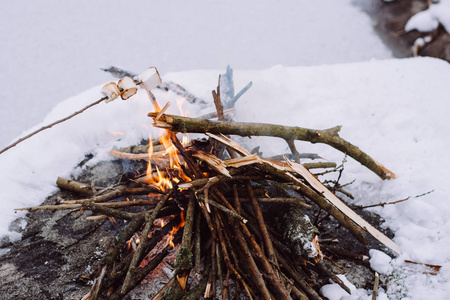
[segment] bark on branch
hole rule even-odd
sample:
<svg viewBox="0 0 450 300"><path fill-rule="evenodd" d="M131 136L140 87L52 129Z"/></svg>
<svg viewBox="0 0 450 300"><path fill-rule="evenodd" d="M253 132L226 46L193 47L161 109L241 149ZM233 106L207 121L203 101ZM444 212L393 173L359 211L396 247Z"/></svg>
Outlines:
<svg viewBox="0 0 450 300"><path fill-rule="evenodd" d="M309 129L300 127L277 125L273 124L215 121L185 117L165 114L155 121L156 113L149 113L148 116L154 118L155 126L171 130L177 132L203 133L207 132L215 134L249 136L269 136L282 138L287 141L292 140L297 140L308 141L312 143L321 143L326 144L348 155L365 166L383 179L390 179L395 178L395 174L376 161L356 146L343 139L339 136L340 126L324 130Z"/></svg>

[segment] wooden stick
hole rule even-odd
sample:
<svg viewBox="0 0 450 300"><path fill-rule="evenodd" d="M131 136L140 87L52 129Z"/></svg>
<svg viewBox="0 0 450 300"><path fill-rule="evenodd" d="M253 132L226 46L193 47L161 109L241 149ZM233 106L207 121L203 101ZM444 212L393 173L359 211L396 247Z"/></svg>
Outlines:
<svg viewBox="0 0 450 300"><path fill-rule="evenodd" d="M221 76L219 75L218 85L217 87L217 91L212 91L213 98L217 113L218 119L218 120L223 121L225 120L223 108L223 106L221 102L220 89L220 80Z"/></svg>
<svg viewBox="0 0 450 300"><path fill-rule="evenodd" d="M216 239L212 239L211 250L211 265L210 282L212 287L209 294L207 298L216 299L216 289L217 273L218 269L216 257L216 249L217 243Z"/></svg>
<svg viewBox="0 0 450 300"><path fill-rule="evenodd" d="M248 245L239 227L235 227L234 232L238 243L243 254L245 261L250 272L251 278L257 288L259 292L259 296L263 299L268 300L272 299L272 298L260 271L259 270L252 256Z"/></svg>
<svg viewBox="0 0 450 300"><path fill-rule="evenodd" d="M286 161L292 166L293 170L303 177L317 192L324 196L324 197L344 214L359 226L369 233L379 241L398 255L402 254L399 246L385 235L370 224L362 218L350 208L330 191L315 177L303 166L299 164L292 162Z"/></svg>
<svg viewBox="0 0 450 300"><path fill-rule="evenodd" d="M367 232L356 224L347 216L325 198L314 191L298 179L290 174L274 167L272 164L264 163L266 164L258 165L258 168L271 174L277 178L281 179L285 181L294 183L297 187L296 190L316 203L320 207L330 214L340 223L345 227L361 242L366 245L368 244L366 238Z"/></svg>
<svg viewBox="0 0 450 300"><path fill-rule="evenodd" d="M344 282L331 271L331 269L330 269L323 264L323 261L319 261L315 265L319 271L321 273L328 277L336 283L343 289L348 293L351 295L351 291L349 287L346 286Z"/></svg>
<svg viewBox="0 0 450 300"><path fill-rule="evenodd" d="M336 168L336 163L332 162L319 162L315 163L304 163L303 166L308 169L326 168Z"/></svg>
<svg viewBox="0 0 450 300"><path fill-rule="evenodd" d="M81 194L91 196L93 196L95 192L95 188L88 184L81 183L76 181L67 179L60 177L58 177L56 183L59 188L67 190Z"/></svg>
<svg viewBox="0 0 450 300"><path fill-rule="evenodd" d="M17 208L13 210L21 211L28 210L28 211L45 210L57 210L72 209L76 209L81 208L82 205L80 204L65 204L61 205L46 205L34 207Z"/></svg>
<svg viewBox="0 0 450 300"><path fill-rule="evenodd" d="M115 262L117 256L120 252L125 244L137 230L141 227L145 220L144 214L142 213L134 217L131 222L129 222L127 226L116 236L108 254L105 256L104 262L108 267L109 270Z"/></svg>
<svg viewBox="0 0 450 300"><path fill-rule="evenodd" d="M250 243L250 247L254 250L253 253L258 259L261 263L271 284L274 288L278 294L279 298L276 299L291 299L290 295L282 284L275 271L268 259L264 255L261 248L252 235L245 224L240 223L242 231L244 235L249 242Z"/></svg>
<svg viewBox="0 0 450 300"><path fill-rule="evenodd" d="M322 244L321 247L322 248L326 250L339 257L343 257L357 260L364 261L368 261L369 259L370 258L366 255L350 252L339 248L328 246L326 246Z"/></svg>
<svg viewBox="0 0 450 300"><path fill-rule="evenodd" d="M123 152L113 149L110 152L110 154L116 157L117 157L130 160L148 160L149 158L149 154L147 153L140 153L136 154ZM161 150L163 151L156 151L151 154L151 158L153 159L158 158L162 158L166 156L167 155L167 151L165 150Z"/></svg>
<svg viewBox="0 0 450 300"><path fill-rule="evenodd" d="M266 251L267 251L268 259L278 267L278 262L274 251L272 242L268 233L262 213L261 209L257 201L252 187L249 181L246 181L245 183L254 213L260 230Z"/></svg>
<svg viewBox="0 0 450 300"><path fill-rule="evenodd" d="M235 232L239 231L238 236L242 229L242 233L244 235L253 250L254 256L261 262L265 272L269 279L279 296L279 299L291 299L288 293L284 287L276 274L275 270L269 261L263 253L263 251L252 235L247 227L245 223L240 223L241 227L241 230L235 229ZM235 212L234 208L231 205L221 193L217 190L214 191L229 209ZM277 260L272 261L276 264ZM231 219L229 223L232 223ZM237 226L236 222L234 226ZM242 248L242 242L240 242Z"/></svg>
<svg viewBox="0 0 450 300"><path fill-rule="evenodd" d="M60 203L67 204L76 204L90 202L98 203L99 202L103 202L118 198L122 196L128 195L147 194L151 192L159 191L158 189L150 186L146 186L135 188L128 187L124 185L120 185L109 192L89 198L74 200L63 201ZM158 194L154 194L153 197L157 198L162 196Z"/></svg>
<svg viewBox="0 0 450 300"><path fill-rule="evenodd" d="M90 292L89 299L90 300L97 300L98 298L98 297L102 283L103 280L106 274L106 266L103 266L101 270L100 276L96 278Z"/></svg>
<svg viewBox="0 0 450 300"><path fill-rule="evenodd" d="M283 203L296 204L298 205L306 208L311 209L312 206L301 201L301 199L297 198L287 198L275 197L271 198L260 197L256 198L256 200L261 203ZM250 202L250 199L246 198L238 198L240 202L244 203L249 202Z"/></svg>
<svg viewBox="0 0 450 300"><path fill-rule="evenodd" d="M192 153L192 156L197 158L205 162L215 170L219 173L228 177L232 177L231 176L229 172L226 168L224 161L223 161L216 156L210 153L208 153L204 151L199 150Z"/></svg>
<svg viewBox="0 0 450 300"><path fill-rule="evenodd" d="M293 139L312 142L313 143L324 143L350 156L371 170L382 179L390 179L395 178L395 174L388 170L354 145L341 138L338 134L341 128L340 126L324 130L320 130L297 127L285 126L272 124L254 123L229 122L223 121L214 121L163 114L158 122L163 122L165 127L177 132L182 132L203 133L207 132L216 134L220 133L226 135L230 134L244 136L270 136L282 138L286 140ZM156 113L149 113L148 116L152 117L156 117Z"/></svg>
<svg viewBox="0 0 450 300"><path fill-rule="evenodd" d="M201 274L201 219L202 213L198 211L197 216L195 222L195 227L194 248L194 268L197 274Z"/></svg>
<svg viewBox="0 0 450 300"><path fill-rule="evenodd" d="M252 299L251 295L248 289L248 287L241 275L237 271L231 262L228 253L223 230L219 230L218 233L219 240L221 247L225 263L226 264L229 271L233 272L233 273L238 281L242 284L247 295L250 299ZM219 228L224 228L224 225L219 215L214 221L216 222L216 227Z"/></svg>
<svg viewBox="0 0 450 300"><path fill-rule="evenodd" d="M391 205L399 203L406 201L410 199L410 197L407 197L407 198L394 201L390 202L384 202L371 205L364 206L360 206L352 207L353 210L359 210L374 207L380 206L383 207L386 205Z"/></svg>
<svg viewBox="0 0 450 300"><path fill-rule="evenodd" d="M295 269L291 267L293 265L292 264L284 259L284 257L277 252L277 257L279 261L282 268L286 270L289 274L297 283L301 288L309 297L309 299L314 300L324 300L319 295L298 273Z"/></svg>
<svg viewBox="0 0 450 300"><path fill-rule="evenodd" d="M376 271L375 274L374 285L372 295L372 300L376 300L377 298L378 293L379 279L379 275Z"/></svg>
<svg viewBox="0 0 450 300"><path fill-rule="evenodd" d="M110 207L106 207L103 205L101 205L93 203L86 203L82 204L79 204L84 207L89 209L96 213L100 213L106 215L110 217L118 218L128 220L134 219L132 218L138 214L130 212L129 212L112 208Z"/></svg>
<svg viewBox="0 0 450 300"><path fill-rule="evenodd" d="M171 193L167 193L163 199L162 199L151 213L145 213L145 222L146 224L142 232L141 236L141 240L138 246L133 255L133 258L131 262L126 276L123 283L121 290L122 293L125 293L131 284L131 281L134 274L139 261L141 258L144 247L148 238L149 233L153 225L153 223L157 216L159 212L164 206L167 200L171 197Z"/></svg>
<svg viewBox="0 0 450 300"><path fill-rule="evenodd" d="M232 217L237 219L244 224L248 222L248 220L231 210L216 202L212 200L209 200L209 204L210 204L215 207L219 210L231 216Z"/></svg>
<svg viewBox="0 0 450 300"><path fill-rule="evenodd" d="M193 265L193 257L191 249L193 232L194 222L194 214L196 201L195 201L194 197L191 197L186 211L185 222L180 250L178 251L175 264L174 275L177 279L183 291L185 290L188 275Z"/></svg>
<svg viewBox="0 0 450 300"><path fill-rule="evenodd" d="M73 209L77 209L83 207L88 207L86 208L93 207L94 202L84 202L79 203L75 203L54 205L46 205L34 207L29 207L13 209L20 211L26 210L30 211L43 210L58 210ZM96 209L98 207L120 208L123 207L143 205L154 205L160 202L157 200L136 200L132 201L111 202L105 203L97 203Z"/></svg>
<svg viewBox="0 0 450 300"><path fill-rule="evenodd" d="M288 138L290 139L286 139L286 141L292 153L295 162L300 163L300 155L296 148L295 144L295 140L292 138Z"/></svg>
<svg viewBox="0 0 450 300"><path fill-rule="evenodd" d="M112 300L116 300L121 299L129 292L137 286L143 280L144 280L147 275L159 265L164 258L165 258L172 248L171 246L167 246L153 258L150 260L146 266L136 271L132 278L127 285L125 289L117 289L115 293L111 295L108 299Z"/></svg>
<svg viewBox="0 0 450 300"><path fill-rule="evenodd" d="M103 101L109 99L106 97L104 97L90 104L70 115L62 119L56 121L40 128L40 129L36 130L33 132L19 139L8 146L1 150L0 149L0 154L1 154L10 149L14 147L18 144L33 136L42 131L50 128L58 124L68 120L77 115L82 113L89 108L94 106L102 102Z"/></svg>

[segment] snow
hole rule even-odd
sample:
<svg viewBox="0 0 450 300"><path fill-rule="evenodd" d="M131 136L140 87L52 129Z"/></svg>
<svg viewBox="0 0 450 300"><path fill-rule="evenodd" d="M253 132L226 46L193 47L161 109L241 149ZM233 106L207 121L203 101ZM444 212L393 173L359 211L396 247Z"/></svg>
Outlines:
<svg viewBox="0 0 450 300"><path fill-rule="evenodd" d="M55 0L22 0L8 2L0 11L0 148L4 147L24 131L42 120L56 104L95 85L111 80L111 76L99 69L114 65L135 72L140 72L154 65L163 75L169 72L199 69L225 69L228 64L237 69L265 69L277 64L289 66L329 64L392 58L391 53L375 34L369 17L362 12L360 8L352 5L355 0L286 1L281 4L278 0L256 1L231 0L227 1L183 0L159 1L136 0L130 1L82 0L71 3Z"/></svg>
<svg viewBox="0 0 450 300"><path fill-rule="evenodd" d="M320 289L320 293L325 297L326 297L330 300L338 300L347 298L350 294L344 290L337 284L330 280L332 284L325 285ZM339 275L338 276L350 290L353 295L356 290L356 287L348 281L345 277L346 276Z"/></svg>
<svg viewBox="0 0 450 300"><path fill-rule="evenodd" d="M213 111L211 92L217 85L217 77L230 63L234 70L235 91L239 91L251 81L253 85L236 103L238 121L266 122L322 129L343 124L341 136L359 147L397 174L396 180L383 181L350 158L346 164L342 182L357 181L349 187L357 206L410 198L402 203L371 209L385 218L403 252L401 256L391 260L377 250L370 250L373 269L386 270L381 279L388 283L388 289L379 293L378 299L444 299L450 294L450 209L447 175L450 124L447 120L450 110L448 102L450 69L448 63L432 58L393 59L389 51L374 34L369 18L353 5L351 0L298 1L281 4L277 1L245 2L235 0L212 4L199 0L187 2L179 0L158 3L139 0L132 3L82 0L74 4L51 0L38 1L24 0L11 2L0 11L0 38L5 46L0 48L0 145L4 146L14 139L68 115L100 98L102 86L112 78L98 69L113 64L137 72L156 65L163 78L180 84L190 92L212 104L206 108L184 102L183 111L191 117ZM37 205L56 190L55 181L58 176L68 177L81 171L77 164L89 153L95 154L89 165L110 158L110 149L137 143L150 134L158 135L146 114L153 110L146 93L142 89L126 102L120 99L95 106L79 116L45 131L0 155L1 208L0 217L0 237L21 238L9 226L14 219L25 216L24 212L14 213L14 208ZM272 138L237 139L248 147L259 145L266 156L290 151L284 142ZM345 156L328 146L295 142L300 152L314 152L331 161L340 162ZM355 290L350 297L336 284L324 287L323 292L334 299L371 299L369 291ZM402 262L406 259L443 266L436 276L406 270ZM433 4L428 14L449 28L448 0L441 0L440 4ZM181 98L174 93L155 90L155 95L160 105L171 102L168 113L178 113L176 102ZM25 226L22 218L18 226Z"/></svg>
<svg viewBox="0 0 450 300"><path fill-rule="evenodd" d="M370 265L373 270L381 274L388 274L392 272L392 267L390 264L391 260L392 260L390 256L389 256L383 252L375 249L371 249L370 251L369 249L370 261Z"/></svg>
<svg viewBox="0 0 450 300"><path fill-rule="evenodd" d="M447 246L450 242L450 205L445 200L450 190L445 181L448 158L443 151L450 148L450 141L445 134L450 128L446 118L449 112L447 99L450 89L446 80L450 75L450 69L445 61L429 58L377 61L327 66L301 67L287 67L277 66L263 70L234 71L235 89L239 90L251 80L254 86L236 103L238 121L268 122L322 129L343 124L341 136L354 143L397 174L398 179L383 181L350 158L346 164L343 182L357 179L350 191L356 196L354 204L370 204L401 199L412 196L410 200L394 205L372 209L386 218L386 225L395 230L395 238L405 255L392 261L374 250L370 251L374 269L403 274L400 260L407 258L418 262L444 265L440 275L410 274L412 281L403 283L410 298L432 287L437 296L450 292L449 282L450 252ZM126 101L118 100L97 105L84 113L31 139L0 156L0 164L3 168L0 179L4 186L0 193L2 199L15 199L2 202L1 235L8 234L8 223L24 213L13 214L12 208L37 205L48 195L56 190L55 181L57 176L67 176L81 171L74 166L89 153L96 155L89 165L110 157L108 153L110 149L139 142L150 134L158 134L151 126L147 114L152 108L145 92L139 89L138 94ZM166 74L162 79L177 82L203 99L210 99L210 92L217 83L217 76L224 70L200 70ZM68 114L98 99L100 95L101 86L97 86L56 106L38 127ZM249 147L258 144L266 155L289 151L283 141L271 138L241 139ZM319 153L328 160L341 162L343 155L330 147L298 142L299 151ZM172 93L154 90L160 105L171 102L170 113L179 113L175 103L180 97ZM211 105L205 108L185 103L183 109L193 116L214 110ZM432 190L435 192L417 198L413 197ZM123 132L119 137L114 132Z"/></svg>
<svg viewBox="0 0 450 300"><path fill-rule="evenodd" d="M417 30L423 32L429 32L434 30L438 28L439 23L442 24L446 31L450 33L450 0L441 0L436 4L431 4L428 9L420 12L412 16L405 26L405 31Z"/></svg>

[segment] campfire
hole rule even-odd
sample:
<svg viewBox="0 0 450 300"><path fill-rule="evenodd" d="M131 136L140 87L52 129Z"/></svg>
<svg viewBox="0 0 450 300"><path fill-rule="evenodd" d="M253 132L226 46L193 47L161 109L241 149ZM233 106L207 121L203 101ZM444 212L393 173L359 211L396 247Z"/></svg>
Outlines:
<svg viewBox="0 0 450 300"><path fill-rule="evenodd" d="M329 278L350 293L350 288L324 263L333 254L364 260L368 257L325 245L320 236L320 223L328 216L344 227L365 246L369 235L395 254L402 253L397 244L362 218L332 192L337 189L344 191L338 181L323 183L313 171L318 169L339 174L344 169L332 162L299 163L304 155L296 150L294 140L328 144L358 161L383 179L394 179L395 175L358 148L339 136L340 127L322 130L277 125L233 122L229 115L233 110L224 108L221 100L220 85L212 92L217 112L212 114L213 120L165 114L168 104L161 108L151 90L162 83L157 70L152 68L135 78L125 77L117 83L110 83L103 88L104 100L111 101L120 96L125 100L133 96L139 86L146 90L155 110L148 114L155 126L165 131L157 140L151 136L146 144L110 151L117 159L136 162L136 168L122 175L120 184L103 189L58 177L58 187L88 196L82 199L63 199L56 205L23 208L31 211L41 209L62 209L91 210L95 215L88 220L107 218L119 228L119 232L95 271L91 274L92 288L82 299L121 299L145 280L151 280L150 274L171 255L176 255L173 270L173 277L152 299L200 299L230 299L242 295L250 299L323 299L319 294L318 278ZM249 151L231 139L231 135L248 136L269 136L284 139L293 153L265 159L258 151ZM203 137L189 141L188 133L203 133ZM117 201L124 197L128 197L126 201Z"/></svg>

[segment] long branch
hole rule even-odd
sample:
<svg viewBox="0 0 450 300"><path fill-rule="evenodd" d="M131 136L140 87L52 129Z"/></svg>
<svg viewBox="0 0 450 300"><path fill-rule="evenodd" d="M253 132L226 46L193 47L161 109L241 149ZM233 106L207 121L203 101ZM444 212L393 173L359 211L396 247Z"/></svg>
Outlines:
<svg viewBox="0 0 450 300"><path fill-rule="evenodd" d="M383 179L388 179L395 178L395 174L387 169L356 146L343 139L339 136L340 126L324 130L320 130L298 127L259 123L228 122L226 121L215 121L177 116L164 114L155 122L155 126L169 129L173 131L180 132L203 133L207 132L215 134L250 136L267 136L278 137L288 141L292 139L326 144L350 156L371 170L376 174ZM149 113L148 117L156 118L156 113Z"/></svg>

